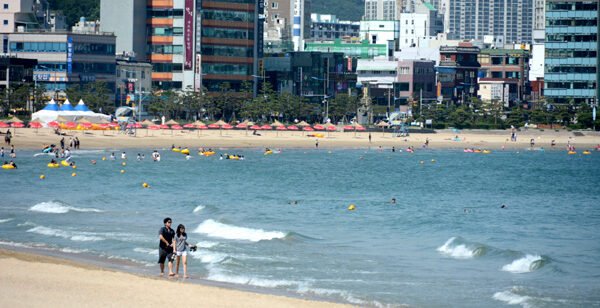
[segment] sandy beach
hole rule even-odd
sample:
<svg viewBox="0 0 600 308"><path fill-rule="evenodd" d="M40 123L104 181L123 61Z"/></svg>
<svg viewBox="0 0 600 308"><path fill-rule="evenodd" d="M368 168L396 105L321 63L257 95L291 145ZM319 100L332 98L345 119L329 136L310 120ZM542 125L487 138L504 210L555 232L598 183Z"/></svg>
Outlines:
<svg viewBox="0 0 600 308"><path fill-rule="evenodd" d="M371 142L369 142L369 132L316 132L323 135L323 139L309 136L313 132L283 131L259 131L260 136L252 135L252 131L238 130L188 130L172 131L168 130L154 131L143 129L138 129L135 136L127 136L114 131L93 131L63 130L70 136L65 136L66 142L71 137L79 137L82 148L167 148L173 145L195 149L199 147L226 148L314 148L317 139L321 148L351 147L355 148L378 147L394 147L401 149L411 146L419 149L429 138L429 147L433 149L440 148L452 148L461 149L466 148L499 149L503 146L508 149L530 148L530 140L534 139L536 148L550 148L552 140L556 140L556 149L565 150L568 142L579 150L595 148L600 142L600 133L591 131L543 130L532 129L517 131L517 142L510 141L510 130L464 130L457 132L450 130L438 130L432 133L412 133L407 137L395 137L391 132L371 131ZM40 149L46 144L59 144L61 137L55 134L52 129L46 128L38 129L22 128L20 129L10 129L14 136L12 142L17 149Z"/></svg>
<svg viewBox="0 0 600 308"><path fill-rule="evenodd" d="M241 291L155 277L120 272L93 265L71 261L59 258L18 251L0 249L0 269L3 273L0 277L0 306L5 307L129 307L287 307L352 307L347 305Z"/></svg>

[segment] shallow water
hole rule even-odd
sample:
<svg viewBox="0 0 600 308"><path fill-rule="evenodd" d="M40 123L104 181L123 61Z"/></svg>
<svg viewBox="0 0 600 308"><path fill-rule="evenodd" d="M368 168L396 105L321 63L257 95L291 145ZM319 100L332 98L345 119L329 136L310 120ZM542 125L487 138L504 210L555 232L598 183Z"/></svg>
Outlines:
<svg viewBox="0 0 600 308"><path fill-rule="evenodd" d="M5 195L0 202L0 241L14 245L40 245L63 251L137 262L141 268L157 266L157 233L165 216L173 217L174 226L181 223L186 226L190 242L198 244L200 250L191 254L189 271L192 276L218 281L264 287L369 306L478 307L600 307L600 201L596 189L600 184L600 155L595 152L590 155L568 155L563 151L494 152L488 155L451 150L410 153L356 149L293 149L265 156L260 149L227 149L209 158L193 155L189 162L180 154L161 149L162 162L151 162L149 150L127 150L129 157L124 167L121 159L101 161L115 150L80 150L73 155L79 168L46 168L51 156L22 151L18 153L19 170L1 170L0 176ZM244 154L246 161L219 160L217 155L224 152ZM135 153L143 151L147 158L141 162L135 162ZM141 187L145 181L152 187L148 189ZM389 204L391 198L397 198L397 204Z"/></svg>

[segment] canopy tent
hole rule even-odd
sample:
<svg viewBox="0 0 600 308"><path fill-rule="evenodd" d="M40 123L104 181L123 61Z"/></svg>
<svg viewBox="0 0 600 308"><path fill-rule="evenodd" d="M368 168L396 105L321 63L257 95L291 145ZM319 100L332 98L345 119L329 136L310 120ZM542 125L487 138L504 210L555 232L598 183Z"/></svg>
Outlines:
<svg viewBox="0 0 600 308"><path fill-rule="evenodd" d="M59 108L55 101L52 99L45 108L32 114L32 120L41 119L43 122L48 123L56 120L60 117L64 117L68 121L75 121L78 119L85 117L89 122L98 123L102 120L109 121L111 116L94 112L89 109L81 99L77 106L73 107L68 100Z"/></svg>

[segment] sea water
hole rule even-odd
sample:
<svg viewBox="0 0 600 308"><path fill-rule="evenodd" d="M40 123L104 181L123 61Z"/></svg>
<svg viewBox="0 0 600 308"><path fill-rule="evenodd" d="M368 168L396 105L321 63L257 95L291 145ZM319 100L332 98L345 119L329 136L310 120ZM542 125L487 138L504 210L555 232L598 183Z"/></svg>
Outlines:
<svg viewBox="0 0 600 308"><path fill-rule="evenodd" d="M496 151L490 154L464 153L460 150L429 150L412 153L370 149L284 149L282 153L265 155L262 149L220 149L211 157L194 155L187 161L183 155L162 148L160 162L152 162L149 150L126 150L129 159L107 160L113 151L118 158L123 149L74 151L73 159L78 168L46 168L51 156L30 151L18 151L18 169L0 171L0 245L39 247L115 261L124 260L158 275L158 232L166 216L173 218L173 227L184 223L190 243L198 245L198 252L190 252L189 271L192 277L288 293L371 306L470 307L600 307L600 153L568 155L565 151ZM245 160L219 160L219 153L244 154ZM145 153L145 160L136 163L136 153Z"/></svg>

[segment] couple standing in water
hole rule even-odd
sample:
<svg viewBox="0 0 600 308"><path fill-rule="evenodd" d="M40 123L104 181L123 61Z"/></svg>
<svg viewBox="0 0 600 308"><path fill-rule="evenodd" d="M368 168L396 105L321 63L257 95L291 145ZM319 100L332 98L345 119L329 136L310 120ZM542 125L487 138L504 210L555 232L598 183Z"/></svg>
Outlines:
<svg viewBox="0 0 600 308"><path fill-rule="evenodd" d="M179 224L176 232L171 228L172 220L168 217L163 220L164 226L160 229L158 234L159 240L159 258L158 262L161 270L161 276L164 276L164 264L167 259L168 261L169 277L178 275L180 261L183 263L183 278L190 278L187 274L187 247L190 247L190 251L194 251L198 248L194 245L187 244L187 236L184 225ZM175 272L173 272L173 263L176 259L176 265Z"/></svg>

